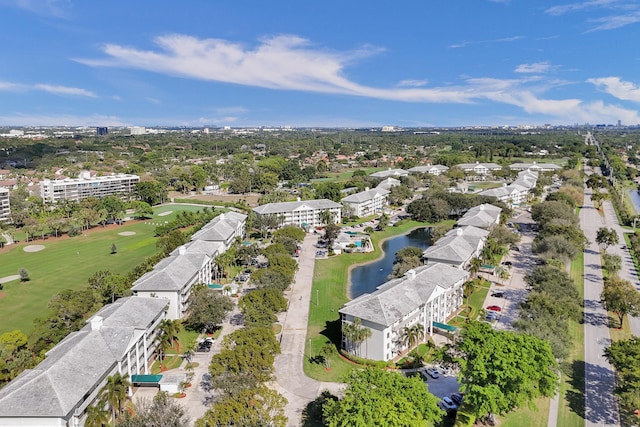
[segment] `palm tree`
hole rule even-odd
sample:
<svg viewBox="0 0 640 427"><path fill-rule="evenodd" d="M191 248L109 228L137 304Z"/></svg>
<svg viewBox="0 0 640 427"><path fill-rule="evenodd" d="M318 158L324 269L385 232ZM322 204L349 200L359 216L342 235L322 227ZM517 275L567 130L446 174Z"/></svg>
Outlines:
<svg viewBox="0 0 640 427"><path fill-rule="evenodd" d="M475 280L467 280L463 285L463 295L465 296L466 300L466 309L468 315L469 309L469 298L472 294L475 289Z"/></svg>
<svg viewBox="0 0 640 427"><path fill-rule="evenodd" d="M174 345L174 340L178 340L178 335L181 329L181 324L179 320L164 319L160 323L158 328L160 334L166 335L171 347Z"/></svg>
<svg viewBox="0 0 640 427"><path fill-rule="evenodd" d="M372 333L370 329L365 327L361 326L361 319L356 317L353 322L349 324L345 324L343 327L343 334L349 343L349 347L352 353L357 346L359 353L361 343L365 341L370 337Z"/></svg>
<svg viewBox="0 0 640 427"><path fill-rule="evenodd" d="M105 402L101 401L98 401L95 406L91 406L87 407L86 412L85 427L103 427L109 425L109 412L104 408Z"/></svg>
<svg viewBox="0 0 640 427"><path fill-rule="evenodd" d="M476 277L481 268L483 264L482 260L477 257L473 257L470 262L469 269L470 273L473 278Z"/></svg>
<svg viewBox="0 0 640 427"><path fill-rule="evenodd" d="M423 324L419 323L411 327L405 326L403 330L403 339L402 337L403 342L409 349L416 345L416 344L424 339L424 329Z"/></svg>
<svg viewBox="0 0 640 427"><path fill-rule="evenodd" d="M161 365L165 358L167 351L171 349L172 346L168 335L164 333L159 333L156 337L158 344L157 348L158 352L159 358Z"/></svg>
<svg viewBox="0 0 640 427"><path fill-rule="evenodd" d="M128 375L121 375L120 373L116 373L115 375L107 377L107 384L104 386L99 395L102 400L110 405L112 416L112 422L115 424L116 417L120 412L127 395L127 391L131 384L128 379Z"/></svg>

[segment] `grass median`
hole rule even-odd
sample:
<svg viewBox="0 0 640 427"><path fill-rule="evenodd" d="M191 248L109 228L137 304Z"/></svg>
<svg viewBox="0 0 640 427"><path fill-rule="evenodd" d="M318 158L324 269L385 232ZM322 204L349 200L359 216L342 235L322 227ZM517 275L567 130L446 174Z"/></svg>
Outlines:
<svg viewBox="0 0 640 427"><path fill-rule="evenodd" d="M341 357L337 352L330 356L330 370L322 364L312 363L308 360L318 355L323 346L330 342L336 349L340 348L341 335L340 318L338 311L348 300L347 296L349 271L351 267L372 262L384 256L380 248L383 241L389 238L409 233L413 229L433 225L414 221L405 221L383 231L372 233L371 238L375 251L370 253L363 253L345 254L321 260L317 260L315 266L306 345L304 370L307 376L322 381L337 381L355 365Z"/></svg>

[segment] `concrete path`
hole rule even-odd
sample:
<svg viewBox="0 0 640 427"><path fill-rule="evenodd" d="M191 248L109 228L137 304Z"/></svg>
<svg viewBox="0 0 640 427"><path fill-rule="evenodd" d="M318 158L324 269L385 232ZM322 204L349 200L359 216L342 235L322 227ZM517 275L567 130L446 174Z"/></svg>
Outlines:
<svg viewBox="0 0 640 427"><path fill-rule="evenodd" d="M608 323L608 315L599 299L603 288L603 280L599 248L595 240L597 231L601 227L605 226L604 220L593 206L590 198L591 190L585 188L584 205L580 212L580 225L586 237L590 243L584 252L584 323L585 379L585 427L617 426L619 421L617 400L614 395L615 375L613 368L604 357L604 349L611 344Z"/></svg>
<svg viewBox="0 0 640 427"><path fill-rule="evenodd" d="M317 235L307 234L302 245L299 261L299 269L295 276L294 283L288 292L289 304L288 310L279 317L282 328L280 336L281 354L276 357L275 364L276 376L271 386L287 399L286 414L288 418L288 426L298 426L302 425L301 415L308 403L316 399L323 390L327 389L334 394L342 394L343 385L336 383L324 383L306 377L303 370L304 355L310 303L317 304L316 300L312 300L311 292L314 270Z"/></svg>

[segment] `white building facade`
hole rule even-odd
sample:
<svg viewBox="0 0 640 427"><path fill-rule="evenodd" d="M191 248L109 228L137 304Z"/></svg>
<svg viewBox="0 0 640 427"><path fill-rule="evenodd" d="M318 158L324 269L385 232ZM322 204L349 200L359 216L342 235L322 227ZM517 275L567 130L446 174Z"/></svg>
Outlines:
<svg viewBox="0 0 640 427"><path fill-rule="evenodd" d="M275 215L279 220L280 226L294 225L303 228L315 227L327 225L323 219L325 210L330 213L332 223L340 223L341 219L342 205L327 199L320 199L318 200L308 200L292 202L271 203L259 206L253 209L256 214L261 216L270 215Z"/></svg>
<svg viewBox="0 0 640 427"><path fill-rule="evenodd" d="M388 196L391 191L381 188L376 188L372 189L366 188L365 191L353 194L346 197L341 200L342 204L349 209L351 209L354 216L362 217L381 213L388 204Z"/></svg>
<svg viewBox="0 0 640 427"><path fill-rule="evenodd" d="M4 222L9 221L10 217L10 192L7 188L0 187L0 222Z"/></svg>
<svg viewBox="0 0 640 427"><path fill-rule="evenodd" d="M127 197L133 193L136 185L141 181L138 175L122 174L94 177L90 177L88 173L82 173L79 178L69 178L61 180L52 180L46 179L41 182L41 197L45 203L57 203L65 200L78 201L91 197L101 198L112 195L120 197Z"/></svg>

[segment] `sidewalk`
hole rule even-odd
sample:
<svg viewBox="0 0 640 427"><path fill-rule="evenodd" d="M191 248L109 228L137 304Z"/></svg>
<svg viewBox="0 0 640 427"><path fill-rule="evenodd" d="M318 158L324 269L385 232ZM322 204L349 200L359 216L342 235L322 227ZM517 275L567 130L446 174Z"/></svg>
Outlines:
<svg viewBox="0 0 640 427"><path fill-rule="evenodd" d="M282 325L282 330L279 338L281 346L281 354L276 357L275 364L276 375L275 380L270 385L288 400L285 410L285 414L288 418L288 426L296 427L302 425L301 415L308 403L316 399L323 390L328 389L334 394L342 394L343 384L320 382L307 377L303 370L305 344L306 340L308 320L315 261L315 249L314 245L317 240L317 235L307 234L302 245L299 261L299 269L296 274L293 284L288 292L289 306L287 312L281 314L279 320Z"/></svg>

